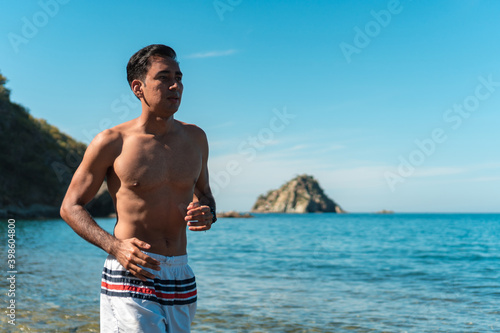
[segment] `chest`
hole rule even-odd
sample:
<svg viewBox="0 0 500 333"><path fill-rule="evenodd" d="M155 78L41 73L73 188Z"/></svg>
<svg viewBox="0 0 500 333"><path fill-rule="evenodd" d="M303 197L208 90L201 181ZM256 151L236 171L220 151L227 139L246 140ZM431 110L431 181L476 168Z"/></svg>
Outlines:
<svg viewBox="0 0 500 333"><path fill-rule="evenodd" d="M119 157L115 160L114 166L114 170L121 183L122 186L147 189L165 185L170 186L183 187L187 186L192 187L196 182L201 170L202 164L202 157L200 149L194 143L187 140L182 141L162 142L153 139L135 138L124 142L122 152Z"/></svg>

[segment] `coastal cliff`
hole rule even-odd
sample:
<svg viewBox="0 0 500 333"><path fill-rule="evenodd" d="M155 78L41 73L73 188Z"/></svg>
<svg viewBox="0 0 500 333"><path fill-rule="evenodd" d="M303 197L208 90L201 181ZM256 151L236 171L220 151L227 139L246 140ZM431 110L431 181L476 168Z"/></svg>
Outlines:
<svg viewBox="0 0 500 333"><path fill-rule="evenodd" d="M270 191L265 195L259 196L251 211L261 213L269 212L282 213L301 213L324 212L345 213L340 206L328 197L318 183L312 176L306 175L299 175L285 184L279 189Z"/></svg>
<svg viewBox="0 0 500 333"><path fill-rule="evenodd" d="M34 118L25 107L10 100L10 90L5 87L6 78L0 73L0 218L58 218L60 205L69 183L85 152L86 145L61 132L58 128L41 119ZM112 199L101 193L98 200L92 204L98 216L109 215L113 210L113 205L108 203Z"/></svg>

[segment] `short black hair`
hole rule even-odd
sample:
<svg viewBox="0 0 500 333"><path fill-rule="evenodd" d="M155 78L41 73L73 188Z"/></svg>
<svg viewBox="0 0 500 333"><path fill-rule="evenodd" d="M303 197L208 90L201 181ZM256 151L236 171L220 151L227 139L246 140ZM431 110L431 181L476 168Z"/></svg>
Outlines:
<svg viewBox="0 0 500 333"><path fill-rule="evenodd" d="M161 44L153 44L143 48L135 53L130 59L127 65L127 79L130 86L133 80L138 79L143 81L149 69L151 64L149 60L151 57L155 56L167 58L171 58L177 62L176 55L175 51L171 47Z"/></svg>

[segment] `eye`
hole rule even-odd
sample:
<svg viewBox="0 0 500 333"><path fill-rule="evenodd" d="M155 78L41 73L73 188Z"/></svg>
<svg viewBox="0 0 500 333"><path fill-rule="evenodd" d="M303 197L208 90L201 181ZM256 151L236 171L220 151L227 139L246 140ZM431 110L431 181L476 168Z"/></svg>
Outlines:
<svg viewBox="0 0 500 333"><path fill-rule="evenodd" d="M182 77L181 76L177 76L176 79L179 83L180 82L182 81Z"/></svg>

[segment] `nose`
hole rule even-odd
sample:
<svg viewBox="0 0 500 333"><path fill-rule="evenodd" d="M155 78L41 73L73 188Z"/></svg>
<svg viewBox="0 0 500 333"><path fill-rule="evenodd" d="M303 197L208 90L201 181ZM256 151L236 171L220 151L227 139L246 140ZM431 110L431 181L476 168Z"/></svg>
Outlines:
<svg viewBox="0 0 500 333"><path fill-rule="evenodd" d="M179 88L178 82L176 81L171 85L170 85L169 89L172 90L178 90Z"/></svg>

